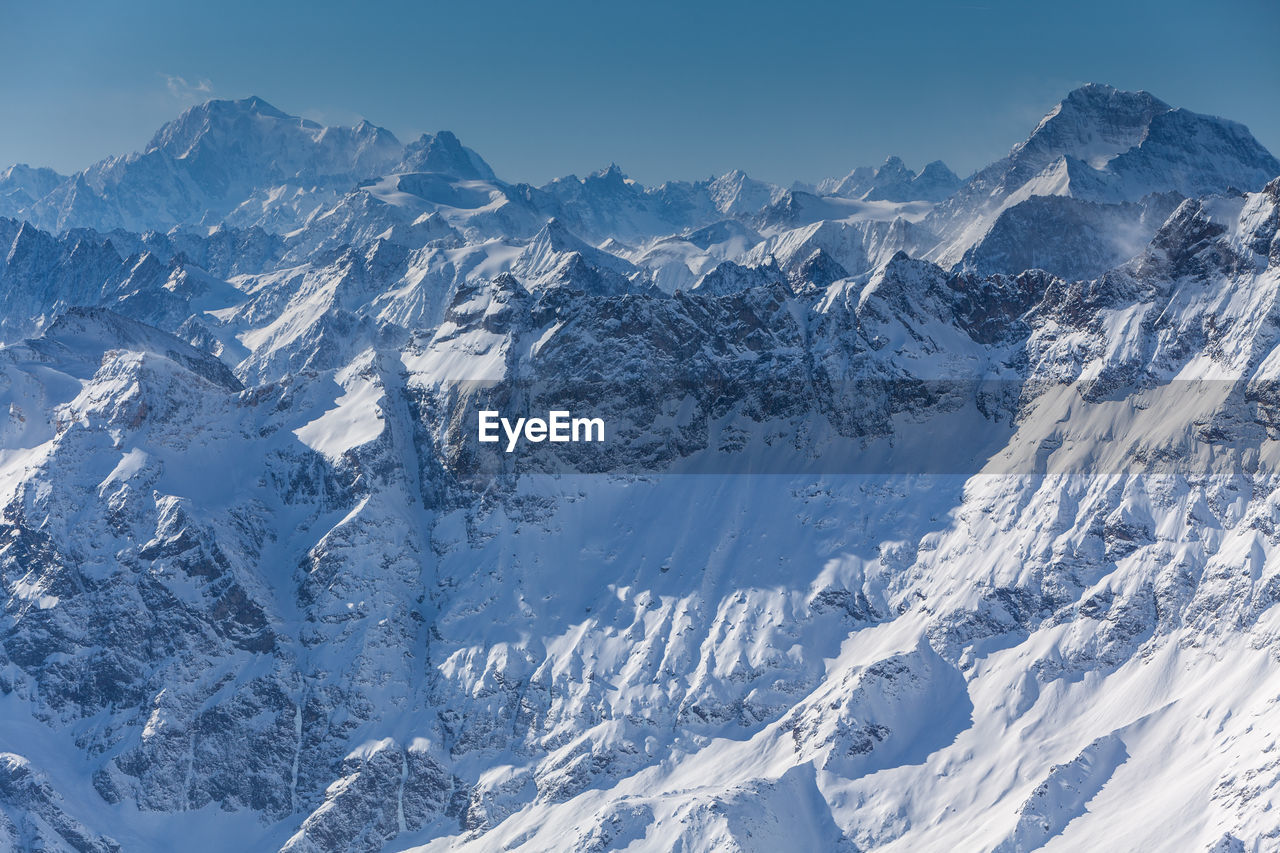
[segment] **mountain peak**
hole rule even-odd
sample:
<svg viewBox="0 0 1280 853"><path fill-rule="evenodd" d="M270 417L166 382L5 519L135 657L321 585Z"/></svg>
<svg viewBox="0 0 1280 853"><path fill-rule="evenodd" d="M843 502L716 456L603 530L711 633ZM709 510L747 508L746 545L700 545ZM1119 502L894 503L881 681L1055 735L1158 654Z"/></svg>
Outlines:
<svg viewBox="0 0 1280 853"><path fill-rule="evenodd" d="M164 127L189 123L193 121L211 119L217 121L228 121L240 116L259 116L276 119L291 119L295 118L274 106L259 96L254 95L241 99L212 99L188 108L173 121L168 123Z"/></svg>
<svg viewBox="0 0 1280 853"><path fill-rule="evenodd" d="M1113 114L1135 111L1150 111L1157 113L1170 109L1169 105L1145 90L1126 91L1104 83L1087 83L1070 91L1046 117L1050 118L1054 113L1064 111L1084 111L1099 114L1109 113Z"/></svg>
<svg viewBox="0 0 1280 853"><path fill-rule="evenodd" d="M551 217L522 250L512 268L525 282L546 284L553 280L561 281L567 278L597 278L601 270L608 277L625 277L636 271L629 262L593 247L571 232L558 217ZM624 283L614 281L609 289L625 288Z"/></svg>
<svg viewBox="0 0 1280 853"><path fill-rule="evenodd" d="M240 124L258 119L294 122L303 125L304 120L290 116L256 95L239 100L215 99L190 107L173 120L162 126L153 137L147 147L147 151L164 150L177 157L184 157L203 139L211 133L238 134L243 132Z"/></svg>
<svg viewBox="0 0 1280 853"><path fill-rule="evenodd" d="M873 180L876 187L896 186L901 183L908 182L915 178L915 173L907 167L901 158L895 155L890 155L876 171Z"/></svg>
<svg viewBox="0 0 1280 853"><path fill-rule="evenodd" d="M711 181L708 187L712 200L718 211L725 215L734 216L752 213L777 200L780 195L779 188L752 178L740 169L735 169Z"/></svg>
<svg viewBox="0 0 1280 853"><path fill-rule="evenodd" d="M628 180L627 176L616 162L611 162L608 166L592 174L590 178L601 180L612 183L622 183Z"/></svg>
<svg viewBox="0 0 1280 853"><path fill-rule="evenodd" d="M34 186L20 194L0 186L0 196L19 201L23 215L49 228L93 227L100 230L163 231L181 224L217 224L249 199L287 185L302 195L329 196L367 178L387 174L403 154L403 147L390 131L365 123L355 127L328 127L281 111L257 95L238 100L213 100L191 107L159 129L142 152L105 159L41 192ZM295 199L277 207L279 214L264 214L264 220L280 215L273 229L290 230L312 211L304 206L288 209L297 197L286 193L281 199ZM50 184L51 175L44 175L40 182Z"/></svg>
<svg viewBox="0 0 1280 853"><path fill-rule="evenodd" d="M941 160L934 160L925 165L916 178L922 178L926 176L933 176L957 179L955 173Z"/></svg>
<svg viewBox="0 0 1280 853"><path fill-rule="evenodd" d="M257 95L252 95L246 98L236 101L211 101L210 104L224 104L238 108L248 112L260 115L266 115L277 118L289 118L288 115Z"/></svg>
<svg viewBox="0 0 1280 853"><path fill-rule="evenodd" d="M1132 215L1119 207L1100 208L1088 205L1137 205L1129 210L1142 210L1152 197L1154 224L1164 219L1166 202L1158 200L1160 195L1192 196L1259 189L1280 170L1280 164L1241 124L1183 109L1175 109L1146 91L1131 92L1091 83L1069 92L1009 155L974 174L957 193L929 214L928 226L943 239L925 256L949 266L958 263L971 248L986 243L983 250L1010 262L1010 237L1036 220L1040 229L1086 234L1062 256L1052 256L1041 247L1035 265L1061 274L1082 275L1099 272L1133 254L1136 235L1149 235L1153 225L1125 218ZM1048 204L1035 198L1055 197L1074 201ZM1089 266L1078 267L1080 257L1090 257Z"/></svg>
<svg viewBox="0 0 1280 853"><path fill-rule="evenodd" d="M1169 105L1145 91L1131 92L1116 89L1108 85L1091 83L1073 90L1044 117L1026 141L1015 146L1014 153L1026 159L1036 168L1042 168L1061 155L1069 155L1098 168L1112 158L1140 143L1150 123L1154 117L1171 109Z"/></svg>
<svg viewBox="0 0 1280 853"><path fill-rule="evenodd" d="M582 251L587 245L574 235L570 231L559 218L553 216L547 220L531 242L543 240L555 251Z"/></svg>
<svg viewBox="0 0 1280 853"><path fill-rule="evenodd" d="M286 157L308 148L338 147L344 148L372 138L382 148L399 150L401 145L389 131L363 119L353 127L327 127L317 122L284 112L257 95L237 100L214 99L192 107L158 129L145 151L162 150L179 159L190 156L201 148L234 148L251 150L261 147L277 152L273 156Z"/></svg>
<svg viewBox="0 0 1280 853"><path fill-rule="evenodd" d="M35 168L19 163L0 170L0 210L7 205L18 208L42 198L64 181L66 177L49 168Z"/></svg>
<svg viewBox="0 0 1280 853"><path fill-rule="evenodd" d="M455 134L447 130L442 130L435 133L425 133L406 147L403 159L395 168L394 172L435 172L466 180L497 180L494 172L479 154L463 145Z"/></svg>
<svg viewBox="0 0 1280 853"><path fill-rule="evenodd" d="M1088 82L1070 91L1063 101L1086 102L1099 99L1110 99L1120 92L1116 87L1104 83Z"/></svg>

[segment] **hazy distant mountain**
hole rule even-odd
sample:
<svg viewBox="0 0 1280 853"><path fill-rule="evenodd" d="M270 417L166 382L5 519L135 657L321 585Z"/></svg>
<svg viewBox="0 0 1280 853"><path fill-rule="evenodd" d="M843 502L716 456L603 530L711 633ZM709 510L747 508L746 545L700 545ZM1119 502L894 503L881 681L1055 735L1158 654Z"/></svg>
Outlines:
<svg viewBox="0 0 1280 853"><path fill-rule="evenodd" d="M818 188L821 193L868 200L907 201L941 201L956 191L963 182L941 161L935 161L926 165L919 174L912 172L897 156L890 156L878 170L863 166L855 169L842 179L823 182Z"/></svg>
<svg viewBox="0 0 1280 853"><path fill-rule="evenodd" d="M223 220L272 226L273 230L287 230L301 223L322 204L330 203L360 180L388 172L403 155L402 146L390 132L365 122L353 128L331 128L285 114L258 97L235 101L212 101L190 109L158 131L144 151L102 161L56 185L20 213L41 226L58 230L84 226L98 229L165 230L179 224L215 224Z"/></svg>

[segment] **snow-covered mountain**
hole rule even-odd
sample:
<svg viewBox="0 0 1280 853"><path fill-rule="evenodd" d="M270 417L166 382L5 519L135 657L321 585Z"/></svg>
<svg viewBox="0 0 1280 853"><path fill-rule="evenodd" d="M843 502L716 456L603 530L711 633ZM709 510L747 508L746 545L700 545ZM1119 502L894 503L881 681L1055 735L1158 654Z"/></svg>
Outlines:
<svg viewBox="0 0 1280 853"><path fill-rule="evenodd" d="M455 135L447 130L434 134L424 134L417 140L406 146L403 157L394 172L421 172L438 173L464 180L497 180L493 170L476 152L462 145Z"/></svg>
<svg viewBox="0 0 1280 853"><path fill-rule="evenodd" d="M843 178L824 181L818 187L820 193L867 200L910 201L942 201L958 189L963 182L941 161L934 161L926 165L918 174L908 169L899 157L891 156L879 168L857 167Z"/></svg>
<svg viewBox="0 0 1280 853"><path fill-rule="evenodd" d="M215 224L262 225L276 231L290 230L360 180L387 172L401 157L404 149L392 133L366 122L350 128L333 128L287 115L256 96L238 101L212 101L190 109L158 131L143 152L107 159L67 178L16 213L38 224L58 231L78 227L140 231L163 230L182 224Z"/></svg>
<svg viewBox="0 0 1280 853"><path fill-rule="evenodd" d="M939 240L927 249L927 256L949 267L959 263L974 268L967 252L992 253L983 242L998 232L1001 216L1035 220L1039 209L1053 220L1045 226L1058 228L1066 211L1078 222L1060 256L1044 264L1046 269L1063 274L1098 274L1134 255L1163 219L1169 203L1161 194L1191 197L1218 192L1258 190L1280 171L1280 163L1238 123L1173 108L1146 92L1125 92L1093 83L1076 90L1046 115L1027 140L1015 146L1007 157L975 173L960 190L932 211L926 224ZM1096 260L1082 268L1078 260L1078 244L1087 241L1096 245ZM1074 200L1051 206L1035 199L1053 196ZM1038 236L1031 241L1050 251L1053 241ZM1023 204L1033 205L1033 211L1017 210ZM1146 213L1152 205L1158 214Z"/></svg>
<svg viewBox="0 0 1280 853"><path fill-rule="evenodd" d="M109 160L71 178L24 167L1 173L0 360L0 570L7 622L0 638L0 849L64 851L739 850L1271 850L1280 834L1275 729L1280 658L1280 166L1239 125L1173 109L1149 95L1092 86L1071 93L1011 155L962 183L933 163L917 175L897 161L834 186L783 189L741 174L645 188L615 167L538 186L507 182L447 130L404 145L374 125L324 129L254 99L197 106L160 131L146 152ZM532 417L558 408L605 421L604 442L504 446L477 441L478 410Z"/></svg>
<svg viewBox="0 0 1280 853"><path fill-rule="evenodd" d="M27 209L37 200L47 195L67 178L48 168L33 168L24 164L17 164L0 171L0 215L9 216Z"/></svg>

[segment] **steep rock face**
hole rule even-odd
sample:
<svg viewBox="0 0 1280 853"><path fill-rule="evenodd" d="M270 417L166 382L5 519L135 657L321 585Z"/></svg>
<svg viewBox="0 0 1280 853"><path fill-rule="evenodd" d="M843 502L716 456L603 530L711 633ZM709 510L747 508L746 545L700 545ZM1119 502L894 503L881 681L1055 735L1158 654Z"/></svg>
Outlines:
<svg viewBox="0 0 1280 853"><path fill-rule="evenodd" d="M112 839L94 835L84 825L64 811L64 799L52 787L42 773L23 757L12 753L2 753L0 757L0 834L9 849L37 849L54 853L118 853L120 846Z"/></svg>
<svg viewBox="0 0 1280 853"><path fill-rule="evenodd" d="M183 375L172 376L163 360L117 358L97 373L86 394L68 403L87 424L63 428L45 462L45 474L81 488L93 488L78 477L101 476L110 499L91 509L21 488L7 503L5 513L11 541L4 556L6 582L39 592L10 606L22 629L6 638L4 656L21 674L11 688L48 722L66 726L98 714L104 722L85 733L80 746L97 756L93 787L107 804L127 799L145 810L197 808L212 801L280 816L291 810L289 781L293 750L288 747L293 709L279 683L267 671L228 690L215 710L201 706L230 683L251 658L272 652L276 641L238 554L227 552L232 542L198 520L202 510L183 497L152 494L142 485L164 477L164 453L133 448L113 455L124 462L105 472L84 471L74 460L90 454L105 462L114 454L94 453L100 430L146 427L149 418L193 420L197 412L176 404ZM141 381L148 392L166 394L168 408L156 408L143 393L115 400L103 393L102 384ZM69 526L74 520L101 543L130 543L114 553L85 553ZM178 690L182 672L191 668L213 678ZM79 410L98 395L110 408ZM210 415L209 400L201 400L201 416Z"/></svg>
<svg viewBox="0 0 1280 853"><path fill-rule="evenodd" d="M128 289L149 285L158 290L158 279L163 280L164 267L152 256L144 254L125 259L118 254L111 242L95 235L77 236L58 239L26 222L19 224L11 221L0 226L0 245L6 246L0 264L0 302L4 309L0 327L4 341L13 341L37 331L71 306L98 305L115 299Z"/></svg>
<svg viewBox="0 0 1280 853"><path fill-rule="evenodd" d="M325 800L281 849L283 853L323 853L334 850L382 851L388 842L406 833L417 833L434 826L439 829L456 829L463 802L455 795L466 791L433 756L428 741L417 739L406 749L400 748L388 738L364 747L344 759L341 771L343 775L328 788Z"/></svg>
<svg viewBox="0 0 1280 853"><path fill-rule="evenodd" d="M1083 202L1064 196L1033 196L1003 211L980 241L966 251L958 266L965 271L981 274L988 274L1013 270L1044 269L1062 278L1075 280L1093 278L1139 254L1183 198L1177 192L1146 196L1140 204L1125 202L1114 204Z"/></svg>
<svg viewBox="0 0 1280 853"><path fill-rule="evenodd" d="M730 261L723 262L697 280L690 290L717 295L724 295L738 291L762 287L784 281L784 275L772 257L767 263L753 267L743 266Z"/></svg>
<svg viewBox="0 0 1280 853"><path fill-rule="evenodd" d="M414 649L416 621L407 617L421 584L413 527L401 522L402 554L381 550L378 584L389 596L350 587L338 567L360 562L361 527L390 533L422 491L394 459L404 438L374 429L363 438L311 417L314 402L328 387L276 386L245 393L223 364L161 333L99 311L63 320L25 348L8 349L10 393L21 390L21 375L60 393L44 412L22 410L23 429L6 435L6 448L28 447L41 468L25 483L6 482L3 570L14 628L5 636L6 692L52 728L76 730L76 745L90 756L96 808L129 802L143 811L181 812L215 804L225 810L248 809L272 821L317 807L345 752L340 743L378 708L404 706L409 662L389 649ZM335 379L371 401L381 397L376 359ZM330 676L339 670L363 683L388 685L380 695ZM397 416L388 404L384 415L370 414L372 427ZM48 494L35 484L57 481L67 490ZM398 572L410 588L384 586ZM54 382L51 365L71 372Z"/></svg>
<svg viewBox="0 0 1280 853"><path fill-rule="evenodd" d="M1105 85L1089 84L1073 91L1044 117L1028 139L1015 147L1009 158L978 173L986 175L1006 174L1010 166L1025 179L1062 156L1070 156L1097 169L1142 141L1151 122L1155 117L1169 111L1170 106L1147 92L1124 92Z"/></svg>
<svg viewBox="0 0 1280 853"><path fill-rule="evenodd" d="M1107 164L1107 171L1114 175L1129 199L1136 193L1172 191L1191 197L1229 190L1240 192L1259 189L1280 172L1280 162L1258 143L1243 125L1222 119L1197 114L1184 109L1175 109L1159 114L1152 119L1140 144L1118 156Z"/></svg>
<svg viewBox="0 0 1280 853"><path fill-rule="evenodd" d="M102 307L173 332L194 315L235 305L247 297L226 280L250 269L256 274L275 268L284 249L280 240L259 230L218 229L207 235L178 230L165 234L150 232L140 235L117 231L107 235L81 228L56 237L22 221L0 220L0 308L0 340L13 342L43 330L63 312L78 307Z"/></svg>

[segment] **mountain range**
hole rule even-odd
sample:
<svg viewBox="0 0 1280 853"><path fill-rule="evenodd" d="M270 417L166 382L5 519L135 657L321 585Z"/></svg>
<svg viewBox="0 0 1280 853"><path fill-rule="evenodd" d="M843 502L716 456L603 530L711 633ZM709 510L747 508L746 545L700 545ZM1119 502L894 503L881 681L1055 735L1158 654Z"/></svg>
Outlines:
<svg viewBox="0 0 1280 853"><path fill-rule="evenodd" d="M370 122L336 129L289 115L258 98L197 105L158 131L144 151L105 160L71 176L21 165L0 172L0 573L6 597L0 663L0 849L57 851L824 850L1270 850L1280 837L1280 758L1276 758L1280 623L1280 163L1238 123L1173 108L1149 94L1090 84L1070 93L1004 158L961 180L939 161L913 171L897 158L814 185L774 186L741 173L644 187L615 166L537 186L506 181L448 130L404 143ZM606 442L532 445L510 454L475 440L477 411L541 414L556 408L605 420Z"/></svg>

